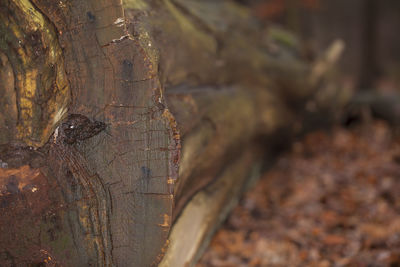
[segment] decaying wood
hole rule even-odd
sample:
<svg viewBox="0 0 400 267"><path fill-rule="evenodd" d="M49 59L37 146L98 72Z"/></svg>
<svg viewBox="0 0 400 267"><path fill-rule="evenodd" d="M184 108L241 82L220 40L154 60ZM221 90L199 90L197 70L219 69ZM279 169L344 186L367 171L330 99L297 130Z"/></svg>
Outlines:
<svg viewBox="0 0 400 267"><path fill-rule="evenodd" d="M222 172L218 175L218 179L204 190L198 192L187 205L172 229L169 240L170 244L168 251L159 266L189 266L194 264L198 260L212 236L214 232L227 215L228 213L237 202L240 195L253 180L258 178L261 162L260 160L261 150L254 148L252 150L248 150L235 160L228 164Z"/></svg>
<svg viewBox="0 0 400 267"><path fill-rule="evenodd" d="M126 0L75 0L61 1L39 0L4 0L0 4L0 62L1 125L0 140L0 209L2 214L0 244L0 261L10 265L47 264L66 266L153 266L158 264L166 253L162 266L178 266L185 263L193 264L210 235L240 194L255 166L259 166L265 154L272 155L277 145L306 130L317 121L326 123L348 98L347 92L326 81L332 73L332 61L327 54L314 63L302 59L297 44L291 42L288 33L274 28L263 29L251 17L247 10L231 1L169 0ZM187 240L178 238L180 234L195 238L194 246L186 246ZM189 250L185 256L180 255L183 248ZM168 242L168 238L173 222L174 226ZM214 203L212 209L204 209Z"/></svg>

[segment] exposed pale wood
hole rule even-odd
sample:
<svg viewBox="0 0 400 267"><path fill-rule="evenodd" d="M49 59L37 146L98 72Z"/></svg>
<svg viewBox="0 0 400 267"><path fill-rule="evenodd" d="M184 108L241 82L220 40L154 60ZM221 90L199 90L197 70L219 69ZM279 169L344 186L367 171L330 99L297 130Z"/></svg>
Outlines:
<svg viewBox="0 0 400 267"><path fill-rule="evenodd" d="M259 174L259 163L257 150L249 150L245 152L236 160L227 165L225 169L218 176L216 182L196 194L190 202L186 205L179 218L174 225L170 235L170 246L163 260L160 264L159 267L180 266L193 266L198 259L208 243L214 232L237 202L240 195L252 179L256 179Z"/></svg>

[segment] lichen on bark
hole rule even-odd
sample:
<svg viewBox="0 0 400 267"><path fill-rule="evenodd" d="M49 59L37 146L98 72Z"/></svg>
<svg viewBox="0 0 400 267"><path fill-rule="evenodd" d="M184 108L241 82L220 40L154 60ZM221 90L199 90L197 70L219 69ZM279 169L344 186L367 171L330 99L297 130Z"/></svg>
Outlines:
<svg viewBox="0 0 400 267"><path fill-rule="evenodd" d="M21 141L29 146L40 147L46 142L59 122L66 113L70 97L70 91L64 68L64 62L61 48L59 44L55 30L53 26L29 0L7 0L0 3L0 33L4 37L0 39L0 51L6 55L13 69L14 85L6 88L7 92L15 89L16 95L15 107L18 113L15 129L9 129L16 132L15 136L5 138L6 133L1 134L4 141ZM7 112L2 105L0 111L0 117L7 116Z"/></svg>

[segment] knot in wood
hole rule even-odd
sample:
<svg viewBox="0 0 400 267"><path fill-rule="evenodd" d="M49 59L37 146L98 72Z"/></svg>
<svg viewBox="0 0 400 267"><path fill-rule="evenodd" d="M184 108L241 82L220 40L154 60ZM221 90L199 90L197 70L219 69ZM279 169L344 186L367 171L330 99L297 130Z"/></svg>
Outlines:
<svg viewBox="0 0 400 267"><path fill-rule="evenodd" d="M59 134L62 141L67 144L73 144L77 142L77 141L81 141L92 137L98 134L106 128L106 124L104 122L96 121L92 121L84 115L78 114L70 114L67 118L65 122L62 123L59 129Z"/></svg>

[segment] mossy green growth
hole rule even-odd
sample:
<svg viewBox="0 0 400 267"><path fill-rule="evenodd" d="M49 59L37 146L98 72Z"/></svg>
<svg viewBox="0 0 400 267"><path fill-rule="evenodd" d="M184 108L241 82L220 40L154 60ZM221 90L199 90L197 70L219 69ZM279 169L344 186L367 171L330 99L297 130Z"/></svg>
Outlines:
<svg viewBox="0 0 400 267"><path fill-rule="evenodd" d="M187 36L191 36L190 40L191 42L191 46L195 47L200 45L203 49L199 50L216 51L216 47L217 45L215 39L209 35L205 33L198 28L183 14L181 12L171 1L165 0L164 2L167 9L176 21L181 31Z"/></svg>
<svg viewBox="0 0 400 267"><path fill-rule="evenodd" d="M145 10L148 8L148 4L145 1L141 0L123 0L123 7L127 9Z"/></svg>
<svg viewBox="0 0 400 267"><path fill-rule="evenodd" d="M153 39L146 28L144 24L140 24L136 25L136 32L137 30L139 36L135 37L139 42L140 45L146 53L147 58L148 57L152 64L152 69L153 73L157 73L158 70L157 70L159 58L159 52L155 47Z"/></svg>
<svg viewBox="0 0 400 267"><path fill-rule="evenodd" d="M294 48L298 47L298 41L296 37L291 33L281 28L272 26L273 27L269 27L267 34L269 38L290 48Z"/></svg>

